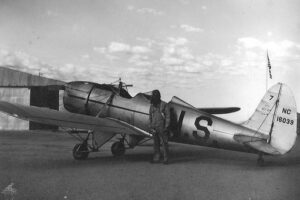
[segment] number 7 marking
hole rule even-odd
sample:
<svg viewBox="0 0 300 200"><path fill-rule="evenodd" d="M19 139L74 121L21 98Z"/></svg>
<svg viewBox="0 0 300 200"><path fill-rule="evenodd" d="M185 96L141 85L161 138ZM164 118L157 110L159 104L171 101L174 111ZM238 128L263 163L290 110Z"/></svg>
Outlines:
<svg viewBox="0 0 300 200"><path fill-rule="evenodd" d="M272 95L270 95L270 99L268 100L272 100L274 96Z"/></svg>

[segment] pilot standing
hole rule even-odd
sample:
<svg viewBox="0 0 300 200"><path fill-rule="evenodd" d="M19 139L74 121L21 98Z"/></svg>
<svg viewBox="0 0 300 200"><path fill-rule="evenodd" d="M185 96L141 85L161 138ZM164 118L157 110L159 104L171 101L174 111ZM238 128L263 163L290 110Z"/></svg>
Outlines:
<svg viewBox="0 0 300 200"><path fill-rule="evenodd" d="M156 163L160 162L161 155L160 150L160 143L162 143L163 158L163 162L164 164L168 164L168 128L170 121L170 115L168 105L167 103L161 100L161 96L159 90L153 90L152 94L150 110L149 109L150 131L153 136L153 141L154 153L152 161L152 163Z"/></svg>

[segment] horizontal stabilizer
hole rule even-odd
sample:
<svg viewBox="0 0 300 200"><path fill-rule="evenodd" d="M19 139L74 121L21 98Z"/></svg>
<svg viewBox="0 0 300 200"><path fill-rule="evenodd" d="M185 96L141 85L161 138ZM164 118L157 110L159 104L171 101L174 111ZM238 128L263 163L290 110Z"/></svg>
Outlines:
<svg viewBox="0 0 300 200"><path fill-rule="evenodd" d="M240 108L238 107L217 107L213 108L198 108L198 110L203 111L210 114L226 114L236 112L240 110Z"/></svg>
<svg viewBox="0 0 300 200"><path fill-rule="evenodd" d="M179 98L175 96L174 95L172 99L171 99L170 103L173 103L183 106L196 109L195 107Z"/></svg>
<svg viewBox="0 0 300 200"><path fill-rule="evenodd" d="M211 114L225 114L239 111L241 109L238 107L220 107L202 108L196 108L190 104L175 96L174 96L171 101L171 103L173 103L190 108L200 111L202 111Z"/></svg>
<svg viewBox="0 0 300 200"><path fill-rule="evenodd" d="M242 135L238 134L233 137L236 141L245 145L252 148L253 149L267 154L276 155L280 155L282 154L278 151L267 142L268 136L260 135L262 137L254 137Z"/></svg>

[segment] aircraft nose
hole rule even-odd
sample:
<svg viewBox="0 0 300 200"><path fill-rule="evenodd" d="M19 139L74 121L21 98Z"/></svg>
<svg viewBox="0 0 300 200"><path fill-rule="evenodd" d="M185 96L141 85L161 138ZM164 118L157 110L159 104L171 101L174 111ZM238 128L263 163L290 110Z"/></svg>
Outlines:
<svg viewBox="0 0 300 200"><path fill-rule="evenodd" d="M65 108L70 112L76 113L80 113L82 114L86 113L86 105L88 96L90 92L93 87L93 84L88 82L77 81L75 82L70 82L65 85L65 89L63 99L63 103Z"/></svg>

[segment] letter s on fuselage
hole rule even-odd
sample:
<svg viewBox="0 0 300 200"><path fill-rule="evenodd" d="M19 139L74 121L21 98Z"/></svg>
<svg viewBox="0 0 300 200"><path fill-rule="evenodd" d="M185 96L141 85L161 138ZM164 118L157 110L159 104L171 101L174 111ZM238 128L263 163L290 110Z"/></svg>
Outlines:
<svg viewBox="0 0 300 200"><path fill-rule="evenodd" d="M238 124L233 123L229 121L204 112L191 107L185 106L175 103L171 101L169 104L171 115L171 129L174 136L170 139L176 142L182 143L199 145L204 146L209 146L217 148L222 148L226 149L244 151L248 152L252 150L237 142L233 138L233 136L238 133L242 133L252 135L253 131L249 129L245 128Z"/></svg>

